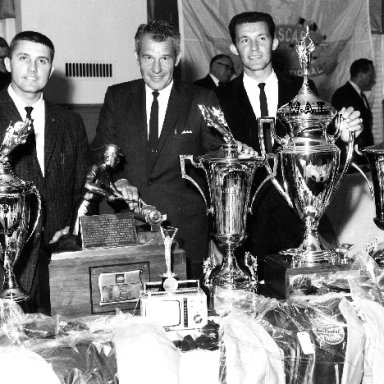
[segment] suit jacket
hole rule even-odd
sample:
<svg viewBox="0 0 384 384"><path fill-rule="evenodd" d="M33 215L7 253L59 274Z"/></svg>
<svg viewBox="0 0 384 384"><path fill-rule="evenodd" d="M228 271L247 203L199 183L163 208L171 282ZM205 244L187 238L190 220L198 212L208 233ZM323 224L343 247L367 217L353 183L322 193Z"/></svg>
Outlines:
<svg viewBox="0 0 384 384"><path fill-rule="evenodd" d="M43 177L36 155L35 146L27 143L16 148L10 156L13 169L18 177L25 181L32 181L40 192L42 200L42 215L38 228L33 237L26 245L17 266L16 270L19 281L26 292L30 291L35 276L41 250L40 246L50 240L55 232L70 224L71 219L75 205L81 196L89 161L88 144L83 122L80 116L70 111L49 102L45 101L46 118L45 123L45 142L44 146L45 164L45 176ZM14 122L22 120L14 103L8 93L7 89L0 91L0 142L4 137L5 131L10 122Z"/></svg>
<svg viewBox="0 0 384 384"><path fill-rule="evenodd" d="M199 86L213 90L215 90L217 87L211 76L208 74L207 76L201 79L195 81L194 84Z"/></svg>
<svg viewBox="0 0 384 384"><path fill-rule="evenodd" d="M271 183L267 183L258 194L253 206L253 215L248 228L250 233L246 247L250 249L253 254L261 258L267 254L272 254L284 249L298 246L302 238L303 226L298 216L289 206L285 200ZM236 139L260 151L257 121L243 84L243 74L218 89L216 92L230 128ZM288 76L276 71L278 82L278 107L287 103L295 97L302 85L303 78ZM266 174L264 169L258 169L255 176L254 188L255 190Z"/></svg>
<svg viewBox="0 0 384 384"><path fill-rule="evenodd" d="M145 93L145 85L143 80L139 79L109 87L106 93L104 103L100 113L96 136L91 148L94 153L102 150L103 145L110 143L117 144L121 149L124 156L124 161L116 174L116 178L127 178L130 183L138 188L141 197L146 203L154 205L161 211L167 214L172 226L172 221L181 219L187 221L187 217L204 213L206 209L202 199L197 190L191 183L181 177L179 155L183 154L200 155L217 148L222 142L212 130L207 128L197 104L210 105L218 104L215 94L208 90L188 84L174 81L169 100L165 118L159 141L157 155L147 173L147 158L146 154L147 138L147 127ZM188 174L204 184L198 171L193 167L189 167Z"/></svg>
<svg viewBox="0 0 384 384"><path fill-rule="evenodd" d="M361 118L363 119L363 126L364 128L361 134L356 138L355 142L358 143L360 148L363 148L374 144L373 136L372 131L372 114L370 108L366 106L362 98L348 81L346 84L336 90L332 98L332 103L337 110L339 110L343 107L347 107L352 106L356 110L360 111ZM365 162L364 159L359 157L355 159L359 162Z"/></svg>

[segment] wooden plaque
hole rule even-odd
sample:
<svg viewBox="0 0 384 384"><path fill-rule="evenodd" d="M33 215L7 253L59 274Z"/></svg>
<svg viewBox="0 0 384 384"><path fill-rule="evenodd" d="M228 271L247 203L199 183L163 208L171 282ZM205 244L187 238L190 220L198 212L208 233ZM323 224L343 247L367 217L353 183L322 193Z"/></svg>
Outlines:
<svg viewBox="0 0 384 384"><path fill-rule="evenodd" d="M134 216L132 212L123 212L125 213L110 214L106 214L80 217L80 222L82 237L82 245L83 249L94 248L108 248L125 246L135 244L137 244L137 237Z"/></svg>

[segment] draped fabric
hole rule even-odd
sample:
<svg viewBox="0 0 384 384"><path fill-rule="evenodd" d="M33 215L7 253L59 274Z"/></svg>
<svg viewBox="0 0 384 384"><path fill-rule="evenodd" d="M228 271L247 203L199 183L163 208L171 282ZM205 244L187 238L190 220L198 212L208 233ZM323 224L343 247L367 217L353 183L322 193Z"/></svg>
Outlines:
<svg viewBox="0 0 384 384"><path fill-rule="evenodd" d="M14 0L0 0L0 19L13 18L15 18L15 13Z"/></svg>
<svg viewBox="0 0 384 384"><path fill-rule="evenodd" d="M372 59L373 53L371 38L368 0L288 0L260 0L256 2L252 0L178 0L180 31L182 35L184 59L182 63L182 75L185 80L193 80L203 77L208 69L210 58L219 52L230 54L235 60L237 74L242 70L240 61L230 53L229 46L231 42L228 30L229 21L235 14L247 11L259 11L268 13L273 16L276 26L276 36L279 40L279 46L274 55L274 67L278 66L290 74L301 75L301 71L295 46L304 34L307 24L311 29L311 37L316 46L311 65L311 77L318 89L321 97L326 100L330 100L334 90L348 80L350 64L355 60L362 57Z"/></svg>

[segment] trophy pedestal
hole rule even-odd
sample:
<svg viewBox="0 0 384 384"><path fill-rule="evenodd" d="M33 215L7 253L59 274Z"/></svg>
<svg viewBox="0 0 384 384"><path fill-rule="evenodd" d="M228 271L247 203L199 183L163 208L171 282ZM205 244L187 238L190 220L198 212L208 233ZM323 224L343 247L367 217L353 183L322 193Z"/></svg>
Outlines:
<svg viewBox="0 0 384 384"><path fill-rule="evenodd" d="M73 252L53 253L49 268L50 292L52 315L60 314L72 317L106 313L114 313L117 308L135 313L140 313L139 300L139 292L144 282L159 281L159 277L166 268L164 257L164 245L137 245L124 247L91 249ZM172 255L172 269L181 280L186 279L186 259L184 249L175 248Z"/></svg>
<svg viewBox="0 0 384 384"><path fill-rule="evenodd" d="M292 267L291 256L278 254L276 255L268 255L265 259L265 265L264 269L265 283L267 291L281 299L285 299L295 295L315 295L324 294L333 291L349 292L348 276L355 276L359 273L358 269L353 269L351 263L336 264L326 263L320 263L314 266L308 266L304 265L297 267Z"/></svg>

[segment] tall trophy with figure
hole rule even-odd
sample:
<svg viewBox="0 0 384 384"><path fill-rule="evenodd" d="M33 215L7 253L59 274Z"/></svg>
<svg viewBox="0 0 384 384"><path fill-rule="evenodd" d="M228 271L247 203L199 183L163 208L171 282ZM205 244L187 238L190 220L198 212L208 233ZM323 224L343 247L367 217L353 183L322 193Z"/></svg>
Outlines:
<svg viewBox="0 0 384 384"><path fill-rule="evenodd" d="M209 279L215 296L218 291L231 291L238 290L253 291L257 288L256 263L248 263L247 259L244 263L249 270L240 268L234 254L235 249L240 246L247 237L246 228L246 220L252 204L251 188L256 169L264 164L265 157L242 157L238 154L236 142L226 123L223 113L220 109L213 107L199 106L208 126L215 128L223 135L225 143L218 152L197 157L190 155L180 155L182 177L192 182L201 194L208 208L208 212L213 215L215 237L221 247L225 250L222 263L216 270L208 271L211 275ZM197 182L188 175L186 167L188 163L204 171L207 181L209 193L208 200ZM247 253L244 258L249 259Z"/></svg>
<svg viewBox="0 0 384 384"><path fill-rule="evenodd" d="M273 138L280 146L275 156L281 167L282 181L277 179L271 165L267 164L267 169L276 188L284 196L288 203L297 213L305 225L305 231L301 245L297 248L286 250L283 254L292 256L292 264L299 266L315 266L321 263L338 263L338 253L333 245L326 243L320 236L318 232L319 221L342 182L351 162L354 145L354 134L350 133L345 164L341 167L340 150L335 143L341 134L342 116L338 114L332 105L320 99L312 90L309 85L309 68L314 45L307 28L307 33L296 47L303 73L303 85L293 100L279 108L277 112L277 119L281 125L275 124L275 118L259 118L259 136L261 148L265 153L264 134L265 123L270 125Z"/></svg>
<svg viewBox="0 0 384 384"><path fill-rule="evenodd" d="M10 299L16 302L25 301L28 297L18 285L13 271L18 259L25 244L32 236L37 226L39 220L41 209L41 201L39 192L32 182L24 181L17 177L13 171L9 161L9 157L11 153L17 146L25 143L31 130L31 122L28 118L25 122L20 121L14 124L10 124L5 133L5 136L0 147L0 236L1 252L0 257L4 271L4 280L0 294L0 298L5 299ZM34 208L38 212L31 212ZM33 222L30 221L33 216Z"/></svg>

